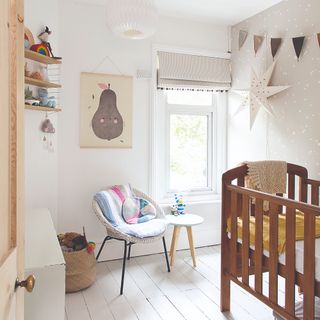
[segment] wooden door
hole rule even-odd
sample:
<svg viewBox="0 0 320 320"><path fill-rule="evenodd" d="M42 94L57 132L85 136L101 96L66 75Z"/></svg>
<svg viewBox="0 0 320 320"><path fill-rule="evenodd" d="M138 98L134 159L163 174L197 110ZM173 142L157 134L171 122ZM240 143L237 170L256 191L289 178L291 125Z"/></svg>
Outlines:
<svg viewBox="0 0 320 320"><path fill-rule="evenodd" d="M0 0L0 7L0 320L20 320L24 318L23 289L19 288L15 290L16 278L24 279L23 265L24 257L23 239L24 233L23 215L24 213L23 190L23 118L24 80L23 73L24 68L23 45L24 34L23 17L23 0Z"/></svg>

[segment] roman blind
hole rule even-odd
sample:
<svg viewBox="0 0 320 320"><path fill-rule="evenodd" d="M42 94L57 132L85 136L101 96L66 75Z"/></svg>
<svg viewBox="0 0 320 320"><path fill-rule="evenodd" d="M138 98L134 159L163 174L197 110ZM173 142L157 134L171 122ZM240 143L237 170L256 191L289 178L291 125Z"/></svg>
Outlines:
<svg viewBox="0 0 320 320"><path fill-rule="evenodd" d="M172 89L207 90L213 91L228 90L231 86L230 59L212 57L178 53L159 51L158 54L158 62L157 85L158 89Z"/></svg>

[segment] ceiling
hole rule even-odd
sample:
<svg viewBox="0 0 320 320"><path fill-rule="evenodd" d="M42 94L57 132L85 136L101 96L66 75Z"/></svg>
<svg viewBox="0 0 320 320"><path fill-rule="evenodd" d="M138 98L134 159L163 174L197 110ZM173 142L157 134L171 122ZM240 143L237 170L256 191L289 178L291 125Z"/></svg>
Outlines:
<svg viewBox="0 0 320 320"><path fill-rule="evenodd" d="M283 0L155 0L158 9L160 14L168 16L205 22L209 22L214 24L233 25L262 11L282 1Z"/></svg>
<svg viewBox="0 0 320 320"><path fill-rule="evenodd" d="M160 15L190 20L205 22L220 25L233 25L262 11L282 1L283 0L154 0ZM97 5L104 5L107 0L76 0L74 2Z"/></svg>

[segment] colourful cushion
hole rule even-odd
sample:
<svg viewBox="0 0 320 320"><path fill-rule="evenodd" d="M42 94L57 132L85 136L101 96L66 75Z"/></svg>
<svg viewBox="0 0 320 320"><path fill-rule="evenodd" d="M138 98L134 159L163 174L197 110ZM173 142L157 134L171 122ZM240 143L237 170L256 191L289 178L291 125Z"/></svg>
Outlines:
<svg viewBox="0 0 320 320"><path fill-rule="evenodd" d="M155 218L156 216L156 210L154 206L147 200L142 198L134 197L130 198L128 198L123 202L122 211L122 216L125 222L129 224L133 224L146 222L151 220Z"/></svg>

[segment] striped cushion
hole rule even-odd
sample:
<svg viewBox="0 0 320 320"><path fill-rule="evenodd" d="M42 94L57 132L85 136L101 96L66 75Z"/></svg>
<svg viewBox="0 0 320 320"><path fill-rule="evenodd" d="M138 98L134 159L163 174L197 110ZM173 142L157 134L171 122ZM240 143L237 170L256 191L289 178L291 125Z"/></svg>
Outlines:
<svg viewBox="0 0 320 320"><path fill-rule="evenodd" d="M111 187L110 189L98 192L94 197L95 200L98 204L105 218L115 227L124 222L122 216L122 208L124 201L128 198L133 198L133 193L129 184L127 185L119 185Z"/></svg>

